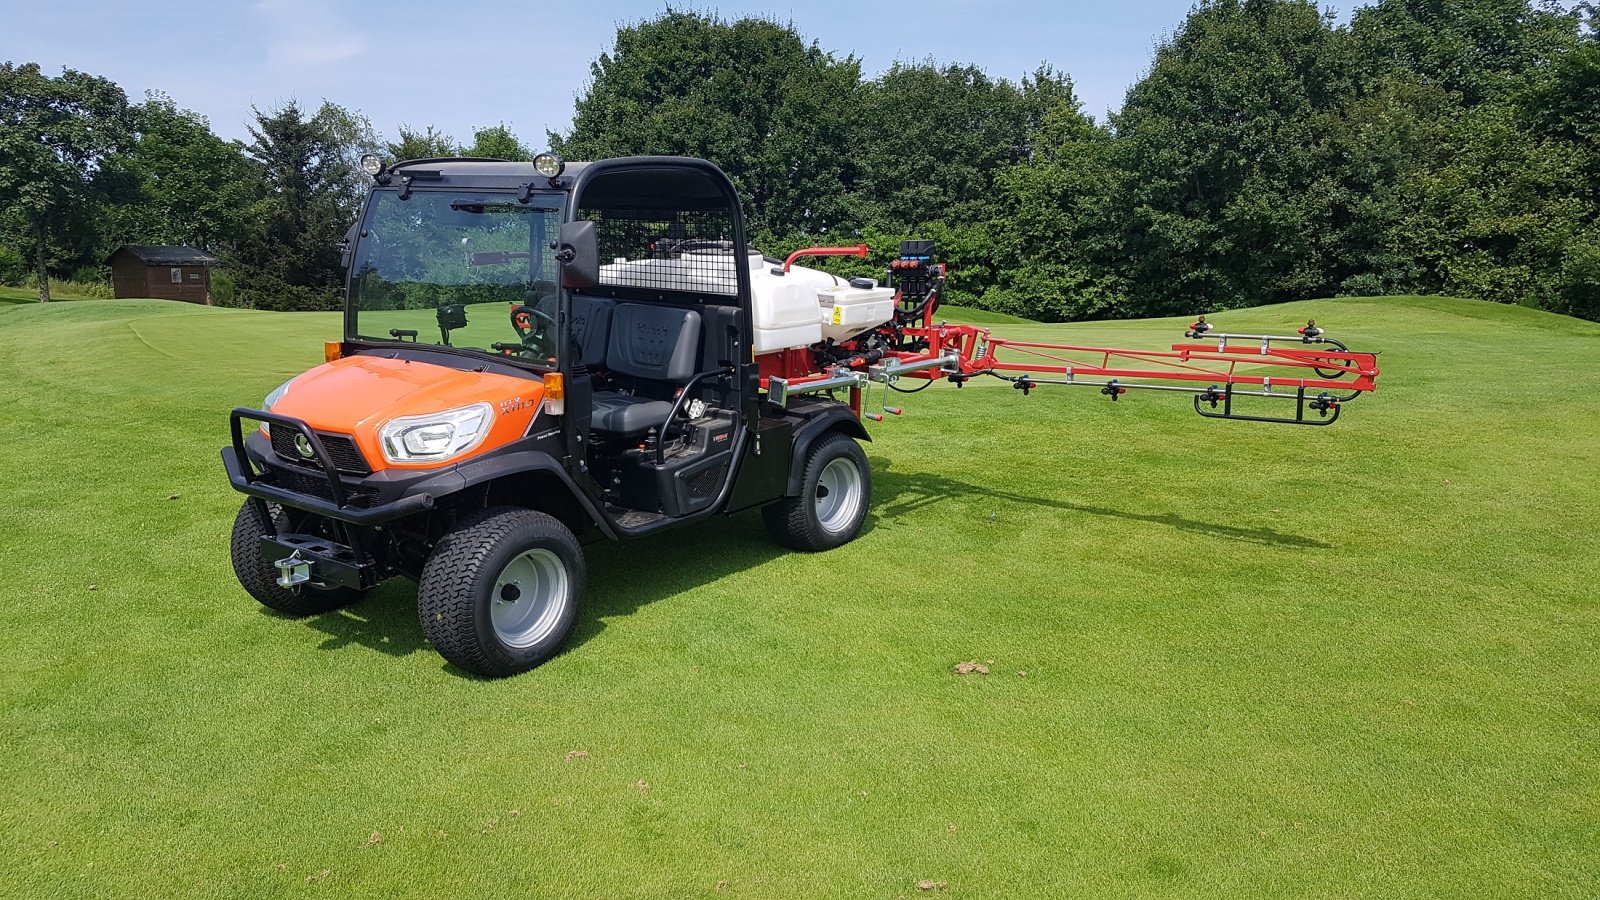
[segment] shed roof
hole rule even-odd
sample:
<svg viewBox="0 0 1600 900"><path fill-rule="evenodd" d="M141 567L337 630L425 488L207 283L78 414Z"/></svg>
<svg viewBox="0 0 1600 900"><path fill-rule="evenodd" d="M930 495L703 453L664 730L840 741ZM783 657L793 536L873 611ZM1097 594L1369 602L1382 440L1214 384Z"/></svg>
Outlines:
<svg viewBox="0 0 1600 900"><path fill-rule="evenodd" d="M210 266L219 263L219 259L201 250L186 246L161 246L125 245L113 253L113 257L125 251L148 265L157 266Z"/></svg>

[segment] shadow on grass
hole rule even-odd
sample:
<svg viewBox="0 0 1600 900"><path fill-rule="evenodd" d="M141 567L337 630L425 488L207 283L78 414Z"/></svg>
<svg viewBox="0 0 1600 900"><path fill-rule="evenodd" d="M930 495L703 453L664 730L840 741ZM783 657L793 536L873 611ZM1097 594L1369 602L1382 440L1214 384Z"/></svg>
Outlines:
<svg viewBox="0 0 1600 900"><path fill-rule="evenodd" d="M399 657L430 648L423 635L417 616L415 583L406 578L394 578L374 589L358 603L351 607L303 620L328 636L318 649L327 650L341 650L351 646L357 646Z"/></svg>
<svg viewBox="0 0 1600 900"><path fill-rule="evenodd" d="M1317 539L1281 532L1268 528L1246 528L1191 519L1175 514L1150 514L1037 497L972 484L945 476L929 473L904 474L893 472L891 461L873 457L875 517L892 521L950 498L987 498L1009 503L1054 509L1084 515L1113 518L1163 526L1211 537L1260 545L1307 549L1333 549L1332 545Z"/></svg>
<svg viewBox="0 0 1600 900"><path fill-rule="evenodd" d="M684 593L704 584L760 565L790 551L771 542L758 513L752 511L729 517L719 516L635 541L594 543L585 547L588 577L584 608L563 652L570 652L602 632L608 619L628 616L643 607ZM897 520L951 498L985 498L1015 504L1046 508L1082 516L1106 517L1166 527L1210 537L1268 546L1329 549L1330 543L1264 528L1251 529L1191 519L1174 514L1148 514L1038 497L985 487L933 473L895 473L888 459L872 459L874 474L874 503L862 533L870 533L876 522ZM399 657L429 648L417 619L414 582L399 577L379 587L355 607L305 620L328 637L320 649L336 651L356 646ZM460 677L475 677L446 664L445 670Z"/></svg>
<svg viewBox="0 0 1600 900"><path fill-rule="evenodd" d="M719 516L676 530L625 543L599 542L586 546L587 580L583 609L563 652L570 652L601 632L607 619L629 615L641 607L683 593L705 583L753 567L788 552L769 541L758 513L751 512L729 517ZM416 609L416 584L407 578L395 578L380 586L350 608L300 620L328 636L319 649L337 652L355 646L399 657L431 648L423 636ZM444 670L457 677L478 678L446 663Z"/></svg>

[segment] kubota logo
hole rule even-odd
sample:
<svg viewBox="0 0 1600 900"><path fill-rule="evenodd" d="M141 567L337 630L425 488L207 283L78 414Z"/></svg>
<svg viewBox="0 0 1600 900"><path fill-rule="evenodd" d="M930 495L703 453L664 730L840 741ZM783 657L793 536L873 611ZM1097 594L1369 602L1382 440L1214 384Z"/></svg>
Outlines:
<svg viewBox="0 0 1600 900"><path fill-rule="evenodd" d="M309 460L315 456L315 450L304 433L295 435L294 442L294 446L298 454L303 458Z"/></svg>

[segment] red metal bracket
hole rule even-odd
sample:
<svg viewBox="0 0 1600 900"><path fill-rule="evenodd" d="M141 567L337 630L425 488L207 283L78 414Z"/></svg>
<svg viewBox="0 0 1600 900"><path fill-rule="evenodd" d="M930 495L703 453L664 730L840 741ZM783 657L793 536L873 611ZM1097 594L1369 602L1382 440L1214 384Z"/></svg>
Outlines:
<svg viewBox="0 0 1600 900"><path fill-rule="evenodd" d="M852 247L814 247L798 250L788 256L783 266L783 271L788 272L796 259L806 256L854 256L865 259L869 253L868 245L863 244Z"/></svg>

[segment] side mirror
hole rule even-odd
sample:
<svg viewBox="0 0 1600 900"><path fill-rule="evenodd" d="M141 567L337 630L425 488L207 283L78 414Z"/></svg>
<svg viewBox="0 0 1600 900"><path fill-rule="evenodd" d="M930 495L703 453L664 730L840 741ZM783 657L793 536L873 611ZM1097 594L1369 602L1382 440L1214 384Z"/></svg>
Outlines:
<svg viewBox="0 0 1600 900"><path fill-rule="evenodd" d="M341 258L341 269L348 270L351 264L353 246L359 234L360 224L359 220L352 224L341 241L336 244Z"/></svg>
<svg viewBox="0 0 1600 900"><path fill-rule="evenodd" d="M560 229L556 256L562 267L562 286L569 289L583 289L599 285L599 263L597 238L593 221L583 220L563 224Z"/></svg>

